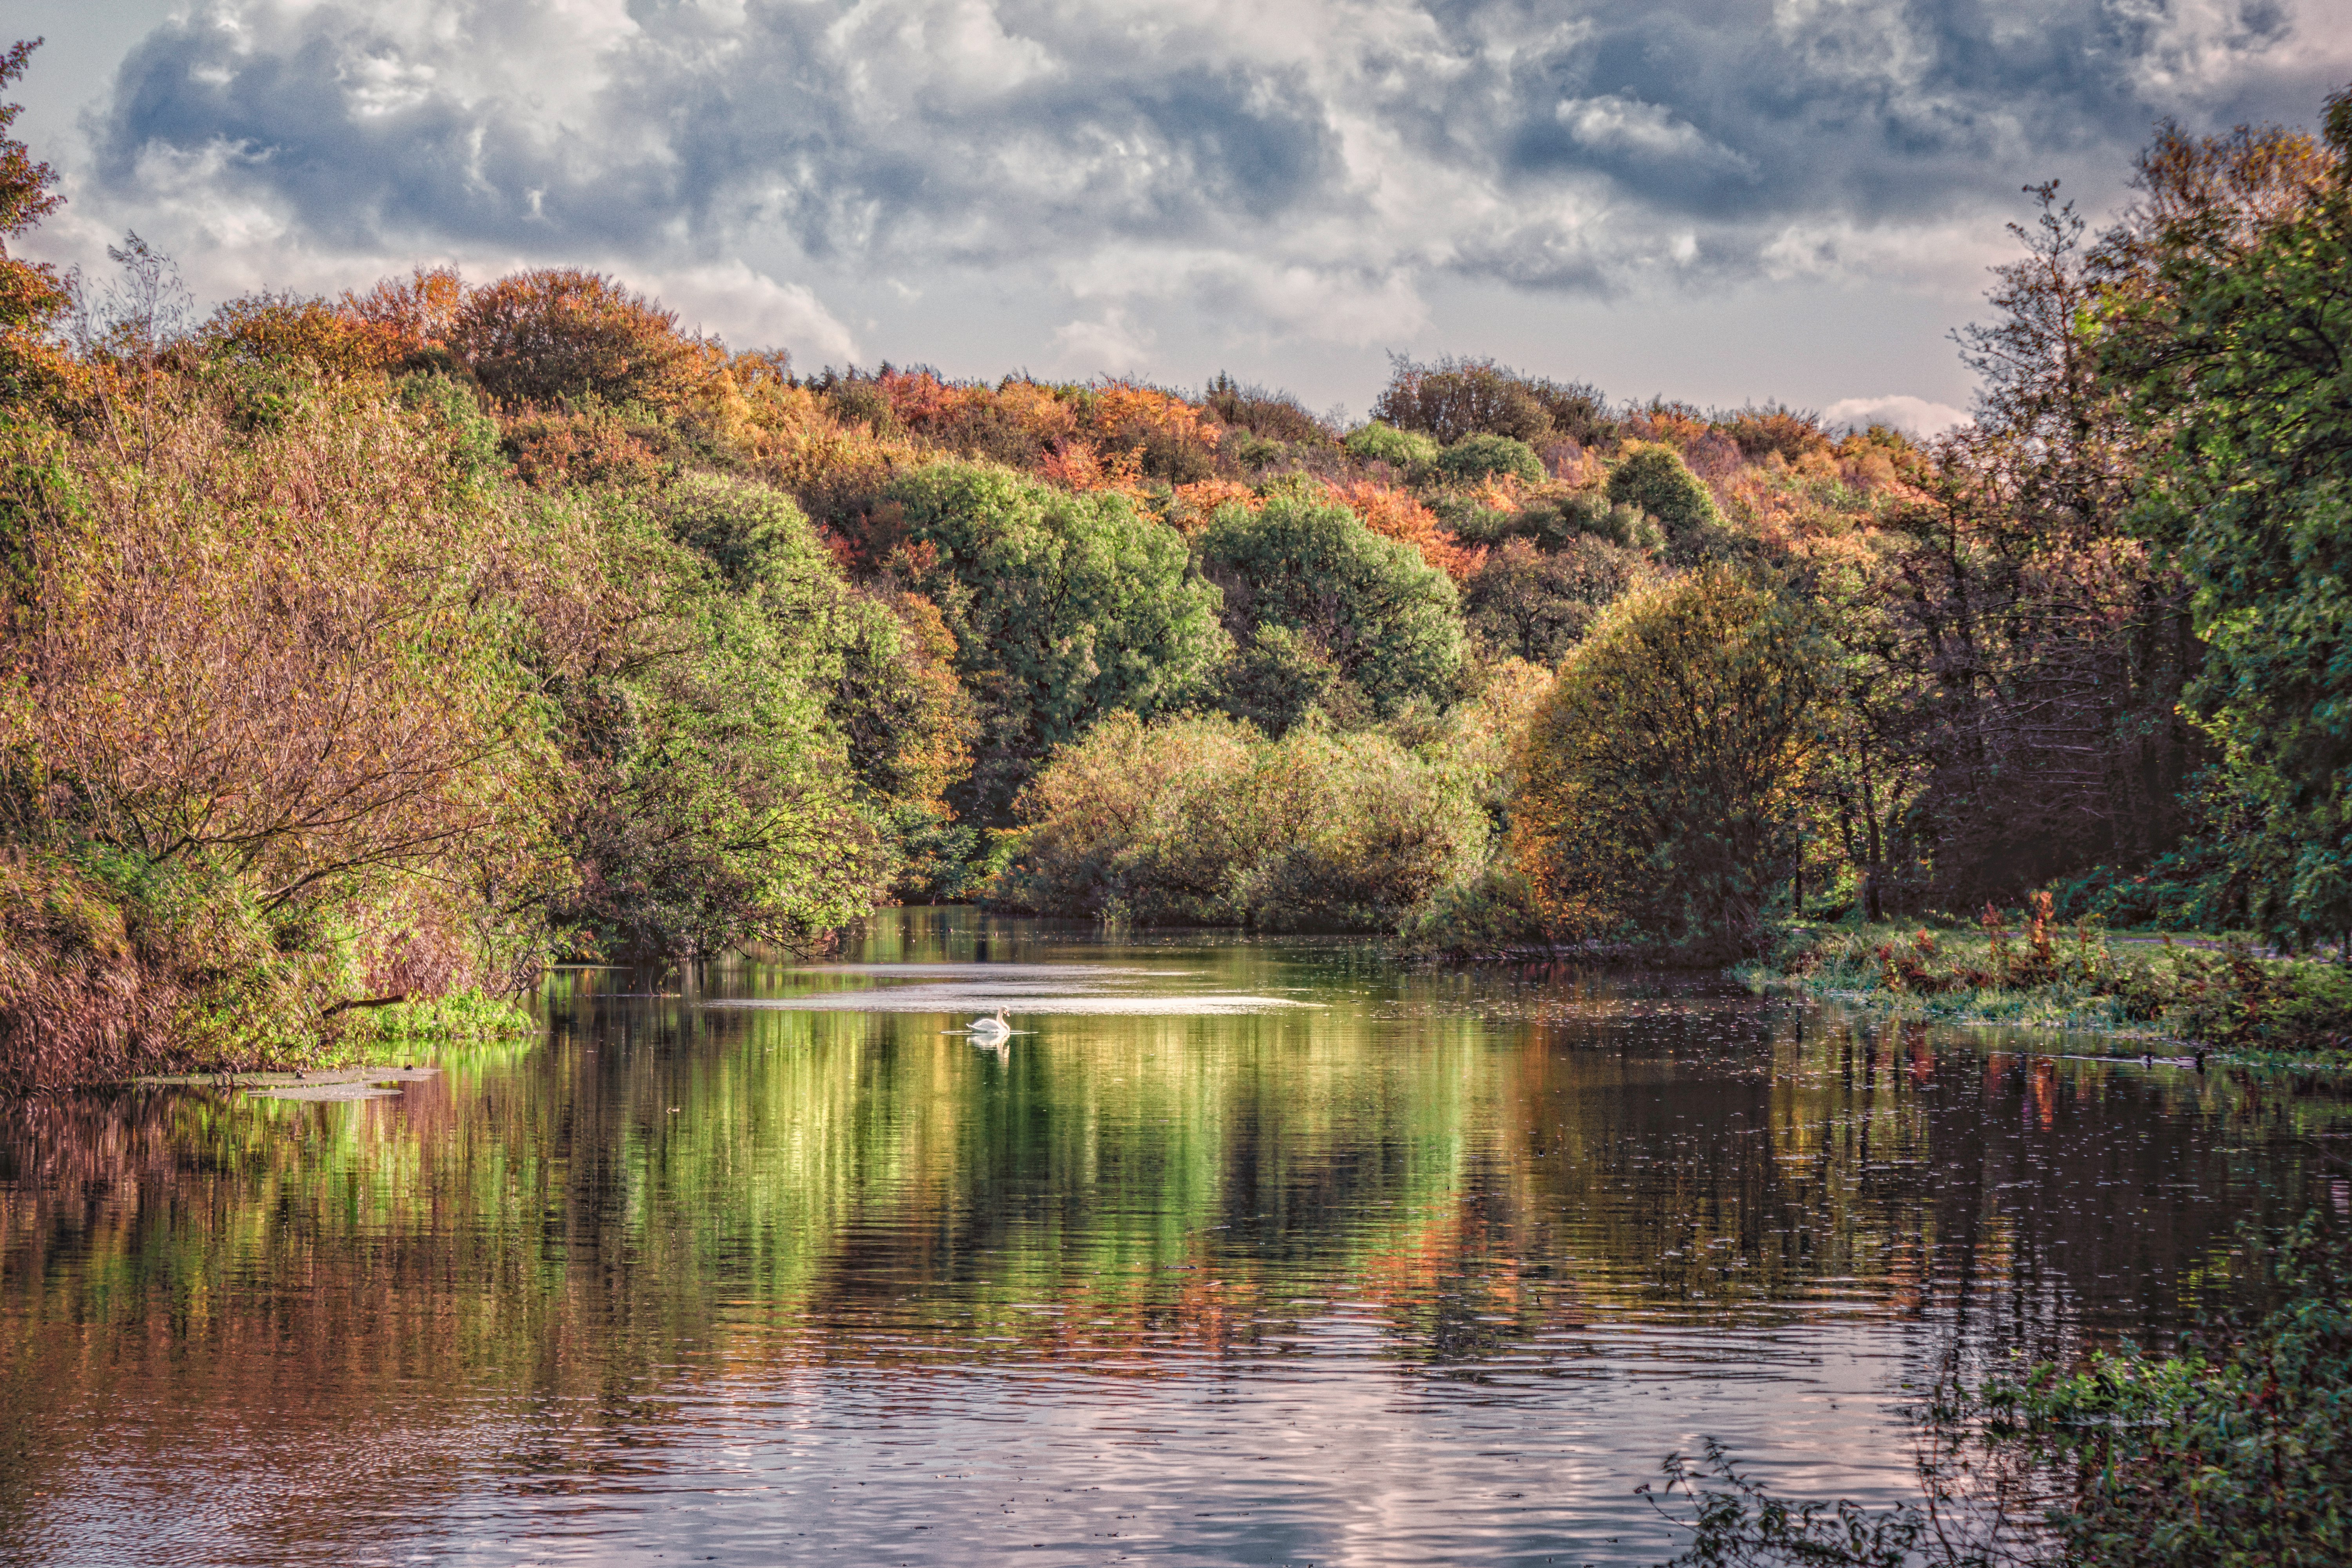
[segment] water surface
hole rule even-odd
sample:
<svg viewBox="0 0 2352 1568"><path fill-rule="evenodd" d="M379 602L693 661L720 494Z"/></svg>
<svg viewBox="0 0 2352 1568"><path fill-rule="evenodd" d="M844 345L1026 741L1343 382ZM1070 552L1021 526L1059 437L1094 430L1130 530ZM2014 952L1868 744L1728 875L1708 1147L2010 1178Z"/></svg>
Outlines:
<svg viewBox="0 0 2352 1568"><path fill-rule="evenodd" d="M446 1058L442 1076L372 1101L315 1104L199 1090L85 1097L0 1110L0 1561L46 1563L1655 1563L1675 1542L1633 1489L1714 1435L1790 1489L1892 1496L1909 1473L1901 1392L1951 1353L2166 1337L2233 1278L2232 1226L2352 1200L2305 1160L2346 1115L2329 1087L2072 1058L2066 1041L1869 1023L1673 976L1397 968L1364 944L1102 936L940 910L889 911L835 965L733 963L662 985L616 971L565 971L549 987L545 1042ZM1019 1033L992 1050L954 1031L1001 1004Z"/></svg>

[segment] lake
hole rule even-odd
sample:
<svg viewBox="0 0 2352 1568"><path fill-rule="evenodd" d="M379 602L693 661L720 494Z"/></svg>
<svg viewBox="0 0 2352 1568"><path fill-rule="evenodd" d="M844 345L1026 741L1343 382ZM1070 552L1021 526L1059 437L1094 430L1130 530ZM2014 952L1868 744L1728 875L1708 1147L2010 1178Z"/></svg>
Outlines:
<svg viewBox="0 0 2352 1568"><path fill-rule="evenodd" d="M2156 1344L2232 1287L2234 1226L2352 1204L2315 1151L2352 1119L2328 1084L2085 1058L2084 1042L1874 1021L1748 995L1709 976L1397 966L1367 942L1132 933L908 909L886 911L828 964L727 963L661 986L617 970L559 971L544 992L545 1040L446 1054L440 1074L352 1104L160 1089L0 1106L0 1561L31 1563L1604 1563L1660 1562L1678 1541L1634 1489L1713 1436L1790 1492L1897 1496L1910 1474L1904 1394L1943 1364L2129 1339ZM994 1048L959 1031L1000 1004L1016 1032Z"/></svg>

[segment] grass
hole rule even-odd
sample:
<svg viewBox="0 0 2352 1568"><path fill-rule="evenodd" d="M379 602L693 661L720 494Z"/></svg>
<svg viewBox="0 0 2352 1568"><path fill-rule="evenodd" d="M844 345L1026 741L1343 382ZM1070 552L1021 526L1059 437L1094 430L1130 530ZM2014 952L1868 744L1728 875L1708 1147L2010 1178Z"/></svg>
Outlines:
<svg viewBox="0 0 2352 1568"><path fill-rule="evenodd" d="M1990 910L1973 931L1892 924L1786 929L1773 953L1733 972L1753 989L1829 996L1890 1012L1951 1022L2021 1026L2176 1041L2238 1059L2352 1067L2352 969L2340 963L2263 956L2242 942L2189 944L2163 936L2154 942L2119 943L2094 923L2061 928L2049 919L2050 897L2043 893L2018 921Z"/></svg>

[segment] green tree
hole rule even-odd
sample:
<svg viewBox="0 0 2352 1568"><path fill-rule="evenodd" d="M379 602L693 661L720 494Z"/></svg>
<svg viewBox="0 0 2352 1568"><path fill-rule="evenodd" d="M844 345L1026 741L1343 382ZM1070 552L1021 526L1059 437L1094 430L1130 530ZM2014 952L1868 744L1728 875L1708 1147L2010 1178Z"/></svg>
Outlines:
<svg viewBox="0 0 2352 1568"><path fill-rule="evenodd" d="M1570 658L1529 722L1511 818L1516 858L1547 914L1562 933L1580 938L1633 933L1712 961L1752 951L1760 940L1770 891L1785 884L1795 863L1796 785L1810 749L1826 651L1811 610L1771 586L1709 564L1668 584L1633 593L1612 605Z"/></svg>
<svg viewBox="0 0 2352 1568"><path fill-rule="evenodd" d="M1463 585L1464 616L1469 635L1493 658L1517 657L1549 669L1571 650L1604 606L1626 591L1643 567L1638 555L1597 538L1577 537L1558 552L1539 552L1528 540L1513 538L1493 552Z"/></svg>
<svg viewBox="0 0 2352 1568"><path fill-rule="evenodd" d="M1377 731L1341 735L1303 728L1275 741L1223 715L1179 717L1149 725L1118 712L1053 757L1020 798L1024 826L1013 866L997 885L996 897L1022 907L1070 915L1121 914L1146 923L1232 923L1264 930L1386 930L1445 881L1465 876L1485 851L1488 832L1470 771L1452 759L1429 760Z"/></svg>
<svg viewBox="0 0 2352 1568"><path fill-rule="evenodd" d="M1456 482L1472 483L1493 475L1510 475L1530 483L1539 483L1548 476L1541 461L1525 441L1510 437L1475 433L1444 449L1435 461L1435 470Z"/></svg>
<svg viewBox="0 0 2352 1568"><path fill-rule="evenodd" d="M844 674L853 596L814 531L789 498L756 483L705 476L687 479L651 502L609 501L604 549L614 592L635 607L606 637L596 670L566 688L567 757L575 780L566 833L581 873L581 891L562 912L604 955L632 960L707 955L747 940L803 946L865 911L887 869L881 833L861 805L847 742L831 706Z"/></svg>
<svg viewBox="0 0 2352 1568"><path fill-rule="evenodd" d="M949 463L923 467L893 483L882 503L897 510L907 543L892 558L890 569L939 606L955 643L957 670L982 708L982 762L955 795L968 820L1002 824L1017 790L1045 755L1108 712L1124 710L1145 715L1181 707L1200 693L1226 648L1217 617L1217 590L1193 572L1181 536L1139 513L1126 497L1108 492L1072 494L992 465Z"/></svg>
<svg viewBox="0 0 2352 1568"><path fill-rule="evenodd" d="M2210 180L2205 195L2163 205L2146 241L2153 261L2146 292L2116 313L2105 364L2130 385L2134 418L2168 438L2141 522L2185 572L2207 658L2188 698L2223 754L2229 789L2253 803L2229 852L2250 886L2253 915L2280 939L2305 942L2352 929L2352 90L2329 101L2323 156L2302 158L2282 200L2265 206L2241 200L2225 181ZM2230 147L2213 146L2203 173L2228 174Z"/></svg>
<svg viewBox="0 0 2352 1568"><path fill-rule="evenodd" d="M1723 521L1710 491L1672 447L1660 443L1627 442L1624 455L1611 472L1606 493L1612 502L1637 508L1663 525L1672 542L1679 548L1721 530Z"/></svg>
<svg viewBox="0 0 2352 1568"><path fill-rule="evenodd" d="M1220 512L1199 543L1209 575L1224 590L1226 623L1247 649L1270 646L1259 628L1282 627L1281 658L1293 661L1310 656L1335 671L1333 686L1383 718L1417 700L1441 705L1452 695L1464 654L1455 586L1408 544L1373 533L1349 508L1280 495L1255 513L1234 506Z"/></svg>

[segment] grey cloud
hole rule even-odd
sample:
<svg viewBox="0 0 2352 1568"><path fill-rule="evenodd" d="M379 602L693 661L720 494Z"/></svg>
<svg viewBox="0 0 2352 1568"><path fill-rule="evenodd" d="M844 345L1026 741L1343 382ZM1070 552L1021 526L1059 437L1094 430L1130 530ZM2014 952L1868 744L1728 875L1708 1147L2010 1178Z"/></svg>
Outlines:
<svg viewBox="0 0 2352 1568"><path fill-rule="evenodd" d="M942 259L985 268L1157 242L1263 258L1265 265L1411 273L1447 268L1531 286L1604 289L1628 270L1673 264L1732 275L1756 270L1789 225L1921 225L2006 201L2025 180L2083 168L2116 173L2160 115L2308 118L2346 51L2278 64L2298 25L2289 0L2255 0L2216 33L2184 13L2093 0L1808 0L1549 6L1499 0L1435 0L1423 11L1331 3L1303 45L1271 5L1261 33L1171 0L1145 24L1033 0L849 6L749 0L736 26L694 6L640 4L597 57L602 85L557 111L540 100L527 58L501 76L487 39L511 36L527 0L440 0L475 29L453 41L387 20L402 6L333 0L290 12L225 1L148 36L124 62L99 135L101 178L130 192L156 157L217 160L225 183L276 204L326 244L380 248L431 239L652 256L715 256L762 226L783 229L804 254L896 267Z"/></svg>

